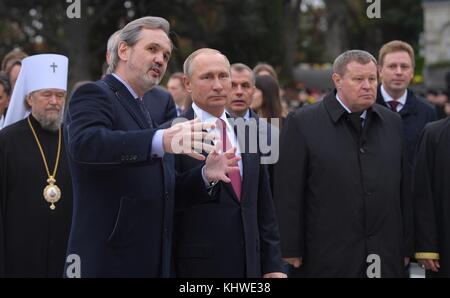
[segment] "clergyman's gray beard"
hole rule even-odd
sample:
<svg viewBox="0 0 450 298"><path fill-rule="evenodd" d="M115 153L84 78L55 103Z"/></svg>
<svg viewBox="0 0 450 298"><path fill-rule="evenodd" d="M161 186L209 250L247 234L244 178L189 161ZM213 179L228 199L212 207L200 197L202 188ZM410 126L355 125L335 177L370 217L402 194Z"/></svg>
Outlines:
<svg viewBox="0 0 450 298"><path fill-rule="evenodd" d="M45 115L33 115L40 124L43 129L46 130L54 132L56 131L60 128L63 121L63 112L61 109L61 111L57 118L51 117L49 117Z"/></svg>

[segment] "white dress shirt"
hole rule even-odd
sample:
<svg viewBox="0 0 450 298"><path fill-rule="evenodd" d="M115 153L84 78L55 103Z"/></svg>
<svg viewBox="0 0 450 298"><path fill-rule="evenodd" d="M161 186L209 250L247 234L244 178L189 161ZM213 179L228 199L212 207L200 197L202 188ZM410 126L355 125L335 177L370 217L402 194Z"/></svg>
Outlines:
<svg viewBox="0 0 450 298"><path fill-rule="evenodd" d="M403 108L406 103L407 97L407 91L406 89L402 96L396 100L398 103L397 107L396 108L397 112L398 112ZM390 96L384 88L382 84L380 88L382 96L388 107L390 107L389 101L394 101L394 99Z"/></svg>

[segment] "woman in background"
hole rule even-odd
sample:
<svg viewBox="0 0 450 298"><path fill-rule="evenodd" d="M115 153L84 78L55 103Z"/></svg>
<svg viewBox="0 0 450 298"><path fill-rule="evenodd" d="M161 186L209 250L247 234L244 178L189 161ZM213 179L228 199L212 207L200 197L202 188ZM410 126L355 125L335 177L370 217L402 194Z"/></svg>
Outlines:
<svg viewBox="0 0 450 298"><path fill-rule="evenodd" d="M279 137L281 127L282 127L284 120L279 90L279 86L276 80L272 76L266 75L255 76L255 89L252 103L250 107L254 110L263 121L266 121L272 125L272 129L275 129ZM273 182L274 164L268 164L270 184L273 193ZM270 139L276 141L272 130Z"/></svg>

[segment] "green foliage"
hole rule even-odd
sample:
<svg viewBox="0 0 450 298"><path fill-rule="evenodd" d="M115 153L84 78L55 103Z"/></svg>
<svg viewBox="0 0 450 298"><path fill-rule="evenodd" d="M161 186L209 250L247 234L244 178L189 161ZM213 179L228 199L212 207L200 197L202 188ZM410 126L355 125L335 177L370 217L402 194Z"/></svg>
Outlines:
<svg viewBox="0 0 450 298"><path fill-rule="evenodd" d="M157 15L168 19L172 27L172 37L175 47L169 67L169 73L180 70L183 62L189 53L201 47L217 48L228 56L231 62L241 62L252 66L261 61L270 63L282 74L282 65L289 63L295 65L300 62L313 63L322 63L329 62L331 56L326 52L334 45L326 42L331 28L326 27L331 13L339 13L333 18L339 18L338 25L342 33L341 49L354 48L366 49L376 55L380 46L385 42L394 39L400 39L410 43L418 51L418 37L423 27L421 0L399 0L393 1L381 0L381 19L369 19L365 13L369 4L363 0L323 0L329 7L311 5L304 0L307 9L300 13L299 21L288 34L298 34L298 40L294 55L287 55L285 30L284 26L288 15L285 8L290 6L290 0L96 0L82 0L82 20L69 20L66 16L66 9L69 4L64 1L52 1L20 0L0 0L0 57L18 45L31 54L52 51L73 55L74 39L82 43L75 46L86 48L87 56L77 58L87 59L90 73L93 79L99 77L108 37L116 30L132 19L147 15ZM69 30L70 24L80 25L80 30ZM37 44L34 38L39 35L43 37L43 43ZM293 61L286 61L286 57L293 56Z"/></svg>

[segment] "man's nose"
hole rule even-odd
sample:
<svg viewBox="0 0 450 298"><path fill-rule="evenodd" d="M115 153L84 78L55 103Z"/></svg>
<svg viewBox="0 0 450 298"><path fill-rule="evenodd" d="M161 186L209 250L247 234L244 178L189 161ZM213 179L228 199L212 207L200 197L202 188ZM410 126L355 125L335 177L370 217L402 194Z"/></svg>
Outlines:
<svg viewBox="0 0 450 298"><path fill-rule="evenodd" d="M241 86L239 85L237 85L235 91L236 95L242 96L243 94L243 90Z"/></svg>
<svg viewBox="0 0 450 298"><path fill-rule="evenodd" d="M157 53L154 57L154 63L158 64L158 66L160 66L164 65L164 57L163 53Z"/></svg>
<svg viewBox="0 0 450 298"><path fill-rule="evenodd" d="M213 89L216 90L220 91L223 90L223 86L220 79L219 78L215 78L214 81L213 85Z"/></svg>
<svg viewBox="0 0 450 298"><path fill-rule="evenodd" d="M55 105L57 104L58 100L57 96L54 94L52 94L50 98L49 103Z"/></svg>
<svg viewBox="0 0 450 298"><path fill-rule="evenodd" d="M402 69L400 65L396 67L395 70L395 74L402 74Z"/></svg>
<svg viewBox="0 0 450 298"><path fill-rule="evenodd" d="M362 87L365 89L370 89L371 85L369 79L364 79L363 82Z"/></svg>

